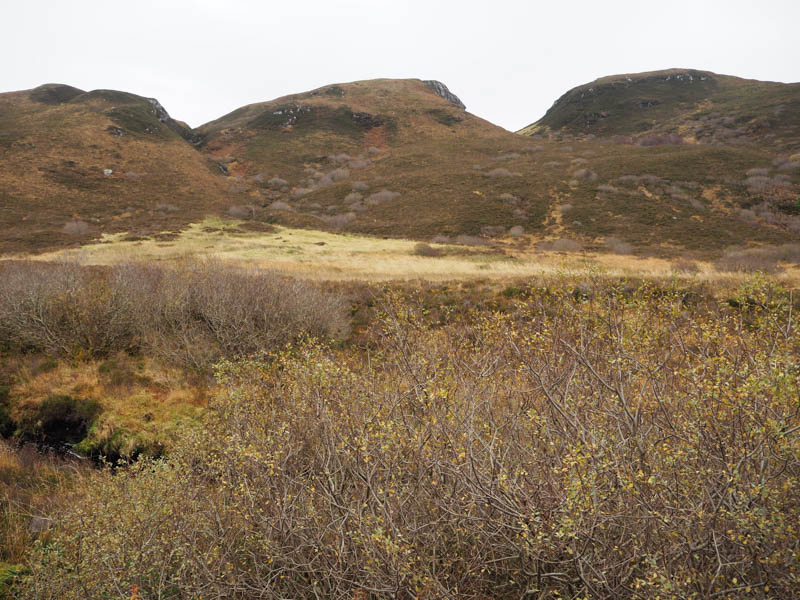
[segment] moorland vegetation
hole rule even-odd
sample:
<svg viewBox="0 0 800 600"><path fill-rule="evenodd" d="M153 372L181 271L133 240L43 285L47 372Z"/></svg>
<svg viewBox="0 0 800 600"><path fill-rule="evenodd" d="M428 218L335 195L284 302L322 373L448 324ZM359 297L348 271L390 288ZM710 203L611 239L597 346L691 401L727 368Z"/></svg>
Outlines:
<svg viewBox="0 0 800 600"><path fill-rule="evenodd" d="M211 347L217 385L198 418L182 427L162 452L107 469L69 470L38 458L29 486L50 490L50 504L34 493L4 500L7 539L27 540L8 561L26 565L10 572L6 594L30 598L178 598L393 597L790 598L798 585L797 529L800 488L797 299L765 276L757 276L719 296L698 281L616 281L599 275L577 281L566 276L518 282L489 294L470 286L388 286L368 293L368 315L313 321L278 336L289 317L242 324L255 339L275 341L254 354L251 346L229 347L211 329L210 309L179 318L185 325L168 333L175 343L189 330ZM198 307L209 301L204 275L244 288L241 270L205 264L181 267L178 277L199 277ZM304 314L328 316L348 296L320 286L304 285L302 299L314 309ZM54 522L36 535L12 516L28 498ZM97 352L150 353L161 347L126 344ZM6 346L39 343L3 326ZM126 277L125 269L86 272L107 282ZM343 320L359 320L354 332L336 342ZM12 452L3 468L8 478L21 472ZM168 344L163 359L183 362L186 355ZM92 340L67 320L67 338ZM226 318L234 328L241 324L235 303ZM287 282L270 275L267 284L283 289Z"/></svg>

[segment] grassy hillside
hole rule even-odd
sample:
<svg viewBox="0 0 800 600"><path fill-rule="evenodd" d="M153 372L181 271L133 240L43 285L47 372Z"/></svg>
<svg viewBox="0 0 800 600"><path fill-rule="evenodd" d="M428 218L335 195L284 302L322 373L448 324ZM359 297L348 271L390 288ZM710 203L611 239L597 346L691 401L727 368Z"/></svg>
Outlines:
<svg viewBox="0 0 800 600"><path fill-rule="evenodd" d="M270 215L286 224L342 229L380 235L428 238L437 235L479 234L489 226L504 231L517 224L529 229L541 228L548 203L542 194L523 199L519 214L499 196L520 186L509 177L486 177L491 170L506 166L504 159L521 156L532 144L470 114L437 94L419 80L377 80L341 84L242 108L199 129L204 138L203 149L225 165L230 173L244 184L258 189L265 207L273 206Z"/></svg>
<svg viewBox="0 0 800 600"><path fill-rule="evenodd" d="M250 220L250 228L273 222L292 227L449 243L483 244L489 239L512 241L521 248L600 249L639 254L715 258L728 246L777 245L795 240L800 232L800 164L793 86L746 81L698 72L607 78L562 98L538 125L534 137L514 134L467 113L462 103L438 82L384 79L331 85L316 90L243 107L194 131L170 117L155 100L105 89L89 92L54 84L0 96L0 252L24 252L79 244L108 234L125 233L130 241L146 238L157 243L212 214ZM607 116L590 126L603 136L592 136L578 127L583 103L610 103ZM736 116L761 115L768 109L782 118L761 130ZM631 130L632 114L644 111L658 119L649 131ZM715 143L701 143L709 130Z"/></svg>
<svg viewBox="0 0 800 600"><path fill-rule="evenodd" d="M200 128L201 148L221 164L241 187L261 196L249 215L293 226L350 231L384 236L474 242L480 237L515 236L533 243L566 237L583 246L602 246L611 237L633 245L635 250L663 254L716 252L734 244L783 242L796 233L796 170L773 166L776 151L759 146L737 147L665 146L644 147L576 138L515 136L472 115L433 92L419 80L376 80L333 85L309 92L241 108ZM716 80L696 78L697 88L676 80L694 94L692 101L705 97L707 90L722 85ZM766 169L766 179L748 183L750 169ZM661 80L647 84L653 95ZM655 110L667 111L666 101Z"/></svg>
<svg viewBox="0 0 800 600"><path fill-rule="evenodd" d="M69 86L50 84L32 90L0 94L0 252L27 251L82 242L106 232L129 232L134 235L177 229L211 211L226 211L230 204L228 183L216 174L217 167L188 144L192 132L171 118L157 101L122 92L98 90L87 93Z"/></svg>

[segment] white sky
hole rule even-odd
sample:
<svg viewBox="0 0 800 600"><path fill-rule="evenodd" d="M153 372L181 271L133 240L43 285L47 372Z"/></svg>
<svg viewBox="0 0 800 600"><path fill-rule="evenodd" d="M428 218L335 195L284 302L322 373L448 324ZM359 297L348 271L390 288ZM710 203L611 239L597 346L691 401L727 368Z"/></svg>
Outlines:
<svg viewBox="0 0 800 600"><path fill-rule="evenodd" d="M555 100L568 89L601 76L676 67L695 68L756 79L790 82L800 81L800 47L797 27L800 22L800 0L608 0L604 1L422 0L83 0L0 0L0 91L26 89L48 82L66 83L87 90L106 87L158 98L173 117L197 126L247 104L334 83L381 77L439 79L461 98L470 112L513 131L540 118Z"/></svg>

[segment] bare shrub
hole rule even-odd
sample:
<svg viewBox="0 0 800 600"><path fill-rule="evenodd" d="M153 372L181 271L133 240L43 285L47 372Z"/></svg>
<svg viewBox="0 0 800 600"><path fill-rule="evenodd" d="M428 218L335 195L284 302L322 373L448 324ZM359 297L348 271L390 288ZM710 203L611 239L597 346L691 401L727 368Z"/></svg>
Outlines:
<svg viewBox="0 0 800 600"><path fill-rule="evenodd" d="M52 264L29 262L0 265L0 331L4 331L12 344L21 348L47 352L54 355L76 355L80 353L102 355L114 351L131 349L135 344L133 333L135 324L134 307L142 299L137 295L129 296L121 292L113 275L105 276L101 273L70 264Z"/></svg>
<svg viewBox="0 0 800 600"><path fill-rule="evenodd" d="M85 222L81 220L72 220L64 225L62 231L67 234L76 236L85 235L89 230L89 225Z"/></svg>
<svg viewBox="0 0 800 600"><path fill-rule="evenodd" d="M583 250L583 244L575 240L562 238L548 241L541 242L537 244L537 248L548 251L573 252L578 252Z"/></svg>
<svg viewBox="0 0 800 600"><path fill-rule="evenodd" d="M508 235L513 238L519 238L523 236L525 231L522 226L517 225L512 227L508 229Z"/></svg>
<svg viewBox="0 0 800 600"><path fill-rule="evenodd" d="M662 184L664 180L657 176L649 174L644 174L642 175L627 175L619 177L614 181L621 183L634 184L640 183L652 185Z"/></svg>
<svg viewBox="0 0 800 600"><path fill-rule="evenodd" d="M515 173L513 173L507 169L503 168L496 168L483 174L487 177L492 178L509 177L513 177Z"/></svg>
<svg viewBox="0 0 800 600"><path fill-rule="evenodd" d="M477 236L465 234L460 234L455 239L456 244L472 246L480 246L489 244L487 239Z"/></svg>
<svg viewBox="0 0 800 600"><path fill-rule="evenodd" d="M760 176L769 176L769 168L751 168L746 171L746 175L749 177Z"/></svg>
<svg viewBox="0 0 800 600"><path fill-rule="evenodd" d="M773 273L781 270L780 262L800 264L800 244L792 243L779 246L769 246L749 249L733 248L727 250L721 258L714 262L714 266L718 271L737 272L756 272Z"/></svg>
<svg viewBox="0 0 800 600"><path fill-rule="evenodd" d="M519 198L512 194L508 193L504 193L499 196L499 199L505 202L507 202L511 204L518 204L520 200Z"/></svg>
<svg viewBox="0 0 800 600"><path fill-rule="evenodd" d="M369 189L369 185L365 182L361 181L357 181L352 184L352 190L356 192L365 192Z"/></svg>
<svg viewBox="0 0 800 600"><path fill-rule="evenodd" d="M757 219L756 213L750 209L739 209L738 214L743 220L752 223L756 223Z"/></svg>
<svg viewBox="0 0 800 600"><path fill-rule="evenodd" d="M435 248L424 242L420 242L415 245L413 249L413 254L417 256L428 257L440 257L443 253L441 249Z"/></svg>
<svg viewBox="0 0 800 600"><path fill-rule="evenodd" d="M788 156L781 156L774 159L773 158L772 165L775 167L779 167L784 164L790 161Z"/></svg>
<svg viewBox="0 0 800 600"><path fill-rule="evenodd" d="M542 165L546 168L556 168L563 165L563 163L558 161L548 161Z"/></svg>
<svg viewBox="0 0 800 600"><path fill-rule="evenodd" d="M229 208L228 213L231 217L239 219L248 219L253 217L255 212L255 208L251 206L239 205L235 205Z"/></svg>
<svg viewBox="0 0 800 600"><path fill-rule="evenodd" d="M346 153L340 153L340 154L328 156L328 160L336 164L344 164L354 159Z"/></svg>
<svg viewBox="0 0 800 600"><path fill-rule="evenodd" d="M602 184L597 186L597 190L598 192L609 193L617 193L618 189L612 185L606 184Z"/></svg>
<svg viewBox="0 0 800 600"><path fill-rule="evenodd" d="M328 174L324 174L318 179L308 180L307 184L310 189L318 189L326 187L334 184L333 179Z"/></svg>
<svg viewBox="0 0 800 600"><path fill-rule="evenodd" d="M155 210L161 212L177 212L180 210L176 205L167 203L159 203L155 205Z"/></svg>
<svg viewBox="0 0 800 600"><path fill-rule="evenodd" d="M512 152L510 153L502 154L494 158L496 159L494 160L501 161L515 160L521 157L520 153Z"/></svg>
<svg viewBox="0 0 800 600"><path fill-rule="evenodd" d="M566 203L559 206L558 209L561 214L564 214L570 211L573 207L573 205L568 203Z"/></svg>
<svg viewBox="0 0 800 600"><path fill-rule="evenodd" d="M351 204L359 202L363 199L363 194L356 192L351 192L345 196L344 201L347 204Z"/></svg>
<svg viewBox="0 0 800 600"><path fill-rule="evenodd" d="M369 155L374 156L378 155L382 152L381 151L380 149L374 146L370 146L367 151Z"/></svg>
<svg viewBox="0 0 800 600"><path fill-rule="evenodd" d="M705 211L706 207L703 203L703 202L696 198L690 196L689 201L690 205L696 210L701 211Z"/></svg>
<svg viewBox="0 0 800 600"><path fill-rule="evenodd" d="M578 179L582 179L592 181L596 180L598 176L595 172L584 168L585 169L580 169L574 172L572 176Z"/></svg>
<svg viewBox="0 0 800 600"><path fill-rule="evenodd" d="M106 355L111 352L144 350L173 362L206 371L220 357L246 354L282 345L306 332L322 337L346 331L346 309L340 296L323 291L317 286L265 271L236 267L222 263L186 261L172 266L129 264L99 270L70 265L53 265L38 263L16 263L0 267L0 329L14 346L61 355Z"/></svg>
<svg viewBox="0 0 800 600"><path fill-rule="evenodd" d="M332 171L328 174L332 181L337 182L347 179L350 175L350 169L342 167L336 169Z"/></svg>
<svg viewBox="0 0 800 600"><path fill-rule="evenodd" d="M506 234L506 227L502 225L486 225L481 228L481 235L485 237L495 237Z"/></svg>
<svg viewBox="0 0 800 600"><path fill-rule="evenodd" d="M346 225L356 219L356 214L353 212L347 212L347 213L325 216L321 217L323 221L327 224L332 226L336 228L340 228Z"/></svg>
<svg viewBox="0 0 800 600"><path fill-rule="evenodd" d="M431 238L431 243L444 244L448 244L450 243L450 239L447 235L437 234Z"/></svg>
<svg viewBox="0 0 800 600"><path fill-rule="evenodd" d="M399 193L384 189L378 192L371 194L364 199L364 203L371 206L375 206L388 201L391 201L400 196Z"/></svg>
<svg viewBox="0 0 800 600"><path fill-rule="evenodd" d="M778 167L781 170L796 170L800 169L800 159L793 159L795 160L790 160L783 163Z"/></svg>
<svg viewBox="0 0 800 600"><path fill-rule="evenodd" d="M637 140L639 145L644 146L678 145L685 143L683 139L678 133L672 133L670 134L654 134L642 136Z"/></svg>
<svg viewBox="0 0 800 600"><path fill-rule="evenodd" d="M298 199L302 198L312 192L314 190L307 188L297 188L292 190L291 195L292 199Z"/></svg>
<svg viewBox="0 0 800 600"><path fill-rule="evenodd" d="M795 598L796 523L800 522L800 460L797 455L798 413L792 378L798 363L790 301L767 286L747 291L754 308L748 312L714 303L695 310L678 290L646 286L629 289L558 284L533 294L510 310L463 319L430 319L423 307L392 297L380 305L383 314L369 359L357 352L338 352L311 342L269 358L225 363L219 366L220 392L199 427L188 428L179 447L166 459L142 461L81 487L60 518L49 543L35 547L21 598L57 599L138 597L145 598L330 598L336 600L364 598L582 598L632 600L659 598Z"/></svg>
<svg viewBox="0 0 800 600"><path fill-rule="evenodd" d="M347 163L347 167L351 169L359 169L364 168L370 164L370 161L361 157L352 160Z"/></svg>
<svg viewBox="0 0 800 600"><path fill-rule="evenodd" d="M626 255L633 254L633 246L629 243L623 241L615 237L605 237L604 244L607 250L616 254Z"/></svg>
<svg viewBox="0 0 800 600"><path fill-rule="evenodd" d="M588 160L584 158L579 157L571 160L570 163L575 166L579 166L584 165L588 163Z"/></svg>
<svg viewBox="0 0 800 600"><path fill-rule="evenodd" d="M278 200L273 202L268 206L272 210L278 210L291 211L294 209L287 202Z"/></svg>
<svg viewBox="0 0 800 600"><path fill-rule="evenodd" d="M271 187L275 189L279 189L284 188L288 186L288 182L281 178L276 176L276 177L271 178L268 182Z"/></svg>
<svg viewBox="0 0 800 600"><path fill-rule="evenodd" d="M766 191L772 184L771 178L764 176L751 176L746 179L745 183L751 193L757 193Z"/></svg>

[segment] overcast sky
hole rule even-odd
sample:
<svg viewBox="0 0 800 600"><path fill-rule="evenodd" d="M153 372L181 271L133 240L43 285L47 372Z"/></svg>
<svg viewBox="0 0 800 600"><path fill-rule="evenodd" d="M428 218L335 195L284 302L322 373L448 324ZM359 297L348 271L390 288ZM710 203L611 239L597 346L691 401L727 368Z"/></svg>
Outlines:
<svg viewBox="0 0 800 600"><path fill-rule="evenodd" d="M27 89L46 82L66 83L86 90L104 88L123 90L159 99L172 116L197 126L244 105L333 83L381 77L439 79L463 100L470 112L513 131L541 117L557 97L572 87L606 75L687 66L755 79L789 82L800 81L800 51L797 29L800 18L800 0L587 1L435 0L107 0L3 0L0 28L0 91Z"/></svg>

